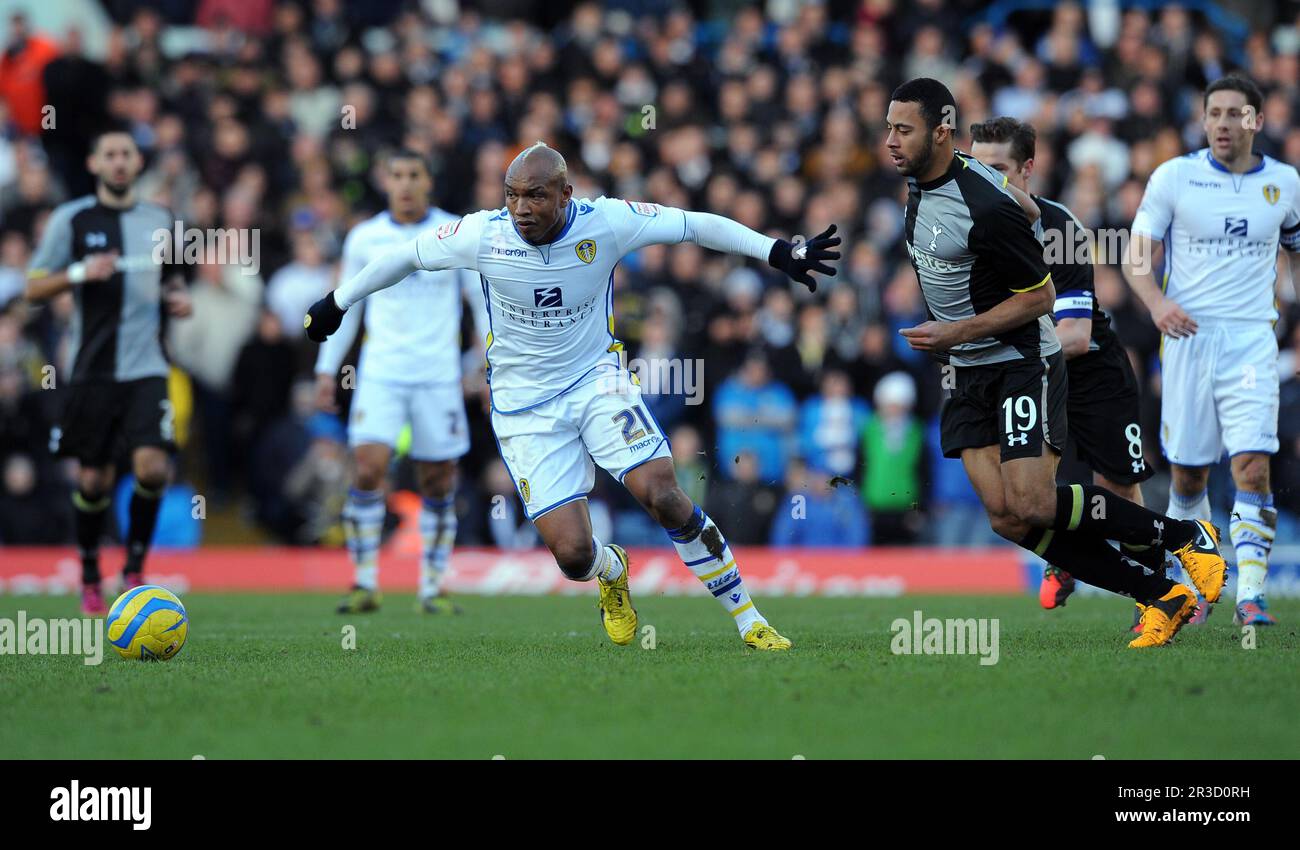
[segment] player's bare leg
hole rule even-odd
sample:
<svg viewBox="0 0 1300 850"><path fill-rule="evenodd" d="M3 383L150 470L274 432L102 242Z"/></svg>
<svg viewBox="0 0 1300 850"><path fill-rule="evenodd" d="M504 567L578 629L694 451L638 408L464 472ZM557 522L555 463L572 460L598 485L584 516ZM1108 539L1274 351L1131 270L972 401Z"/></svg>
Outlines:
<svg viewBox="0 0 1300 850"><path fill-rule="evenodd" d="M1231 457L1231 470L1237 492L1231 514L1230 533L1237 559L1238 580L1234 622L1240 625L1273 625L1277 621L1268 613L1264 592L1270 550L1276 534L1277 516L1270 488L1269 471L1270 455L1258 452L1244 452Z"/></svg>
<svg viewBox="0 0 1300 850"><path fill-rule="evenodd" d="M127 555L122 575L123 590L143 585L143 567L154 532L163 496L170 472L170 462L167 452L156 446L143 446L135 449L132 454L132 469L135 481L129 505L129 525L126 538Z"/></svg>
<svg viewBox="0 0 1300 850"><path fill-rule="evenodd" d="M1150 612L1144 618L1144 634L1129 645L1136 647L1154 646L1167 643L1195 610L1195 594L1187 587L1175 584L1161 575L1149 574L1127 560L1095 532L1077 530L1077 521L1062 524L1058 518L1059 492L1054 480L1058 457L1045 450L1040 456L1002 461L997 445L962 451L962 460L970 479L989 515L992 528L1001 536L1068 570L1071 574L1091 584L1150 603Z"/></svg>
<svg viewBox="0 0 1300 850"><path fill-rule="evenodd" d="M630 598L627 555L619 546L602 544L593 534L586 499L580 499L565 504L534 518L533 522L545 544L556 559L557 565L566 577L575 581L597 580L599 587L598 607L602 623L610 639L617 645L629 645L636 633L637 615Z"/></svg>
<svg viewBox="0 0 1300 850"><path fill-rule="evenodd" d="M1171 492L1166 514L1177 519L1211 522L1212 514L1208 493L1209 467L1200 467L1171 464ZM1203 600L1191 624L1205 623L1213 609L1213 605ZM1176 581L1189 582L1180 565L1170 563L1171 575Z"/></svg>
<svg viewBox="0 0 1300 850"><path fill-rule="evenodd" d="M382 598L379 591L378 578L379 569L378 554L386 511L384 486L391 455L390 447L375 442L356 446L353 451L355 475L343 512L343 521L348 551L354 567L354 582L349 594L341 601L337 609L339 613L363 613L377 610Z"/></svg>
<svg viewBox="0 0 1300 850"><path fill-rule="evenodd" d="M461 613L461 608L445 597L442 587L457 533L457 517L455 503L455 494L457 482L457 463L453 460L438 461L416 461L415 470L422 501L419 523L422 543L422 551L419 590L419 606L425 613Z"/></svg>
<svg viewBox="0 0 1300 850"><path fill-rule="evenodd" d="M91 466L81 466L77 474L78 489L73 495L76 537L82 566L82 612L93 617L107 612L102 593L99 559L99 547L108 510L111 504L110 492L114 482L114 470L112 466L95 467Z"/></svg>
<svg viewBox="0 0 1300 850"><path fill-rule="evenodd" d="M668 533L684 563L732 616L745 643L753 648L765 650L788 650L792 644L768 624L749 597L734 557L722 533L700 508L694 505L677 482L671 458L662 457L647 462L625 474L623 483L631 494Z"/></svg>

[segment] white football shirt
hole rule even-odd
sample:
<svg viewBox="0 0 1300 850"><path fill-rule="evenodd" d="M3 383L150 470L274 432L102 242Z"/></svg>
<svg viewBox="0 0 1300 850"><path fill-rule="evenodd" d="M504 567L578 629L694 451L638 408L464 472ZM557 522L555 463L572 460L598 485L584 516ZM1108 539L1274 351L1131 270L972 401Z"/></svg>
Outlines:
<svg viewBox="0 0 1300 850"><path fill-rule="evenodd" d="M719 217L651 204L602 197L569 201L564 227L551 244L536 246L520 237L506 208L481 211L423 232L415 242L416 262L424 269L468 268L478 271L486 300L490 331L486 353L493 410L506 415L523 412L619 367L621 345L614 332L613 301L613 270L625 255L648 245L700 241L699 228L716 229L733 242L735 252L764 258L775 241Z"/></svg>
<svg viewBox="0 0 1300 850"><path fill-rule="evenodd" d="M365 338L359 358L358 373L364 377L397 384L458 383L461 379L461 350L460 339L463 293L472 305L481 304L482 296L477 275L466 271L415 271L397 284L368 297L364 311ZM423 220L407 224L397 223L387 211L357 224L345 237L339 280L348 281L374 258L411 241L422 231L459 220L455 216L434 206ZM361 309L347 312L339 330L320 345L315 372L335 375L354 341L361 322Z"/></svg>
<svg viewBox="0 0 1300 850"><path fill-rule="evenodd" d="M1131 230L1164 242L1165 252L1165 293L1197 321L1238 319L1277 320L1275 303L1276 263L1279 244L1291 251L1300 250L1300 177L1294 167L1264 155L1259 165L1244 174L1232 174L1205 149L1162 163L1151 176Z"/></svg>

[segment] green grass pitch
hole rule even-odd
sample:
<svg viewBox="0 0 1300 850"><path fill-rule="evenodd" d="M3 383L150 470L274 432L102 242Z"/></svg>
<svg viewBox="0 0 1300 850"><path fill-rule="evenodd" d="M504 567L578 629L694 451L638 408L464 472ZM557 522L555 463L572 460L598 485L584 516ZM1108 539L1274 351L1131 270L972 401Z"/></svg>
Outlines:
<svg viewBox="0 0 1300 850"><path fill-rule="evenodd" d="M466 614L455 619L416 614L411 596L388 596L380 613L345 617L332 613L333 595L191 594L185 598L192 624L187 645L174 661L151 664L124 661L109 649L101 666L85 666L77 656L0 656L0 758L494 758L931 758L1295 758L1300 755L1300 676L1296 676L1300 601L1278 601L1273 610L1283 625L1257 633L1257 648L1245 650L1227 604L1219 607L1205 627L1185 629L1174 646L1140 653L1126 649L1129 605L1116 598L1074 598L1065 610L1044 612L1031 597L788 598L761 600L764 612L796 645L788 654L760 654L746 650L718 605L708 598L637 598L641 624L654 626L655 648L614 647L599 627L593 597L463 598ZM893 655L890 623L919 609L925 617L1000 618L999 662L982 667L977 656ZM0 597L0 617L73 617L72 598ZM356 649L343 649L342 627L356 627Z"/></svg>

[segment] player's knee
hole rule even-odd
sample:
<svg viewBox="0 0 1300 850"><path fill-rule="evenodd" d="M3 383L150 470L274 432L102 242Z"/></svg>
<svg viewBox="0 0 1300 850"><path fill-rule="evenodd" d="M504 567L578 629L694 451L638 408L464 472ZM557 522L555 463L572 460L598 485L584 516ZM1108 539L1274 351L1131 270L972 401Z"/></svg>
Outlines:
<svg viewBox="0 0 1300 850"><path fill-rule="evenodd" d="M990 524L993 531L1003 538L1014 543L1018 543L1024 539L1030 530L1031 525L1012 513L1002 513L990 515Z"/></svg>
<svg viewBox="0 0 1300 850"><path fill-rule="evenodd" d="M592 542L589 538L585 540L575 539L566 539L551 546L552 553L560 570L567 578L577 581L587 580L594 557Z"/></svg>
<svg viewBox="0 0 1300 850"><path fill-rule="evenodd" d="M1254 456L1245 459L1233 472L1233 476L1237 489L1260 493L1269 491L1269 468L1267 456Z"/></svg>
<svg viewBox="0 0 1300 850"><path fill-rule="evenodd" d="M357 489L368 491L376 490L382 487L385 477L383 468L376 464L364 461L359 459L356 468L356 485Z"/></svg>
<svg viewBox="0 0 1300 850"><path fill-rule="evenodd" d="M683 490L674 481L671 485L658 489L651 493L647 507L656 520L666 528L677 528L689 519L693 510L693 504Z"/></svg>
<svg viewBox="0 0 1300 850"><path fill-rule="evenodd" d="M98 499L103 497L109 488L109 484L106 476L98 470L83 469L78 476L78 489L82 495L90 499Z"/></svg>
<svg viewBox="0 0 1300 850"><path fill-rule="evenodd" d="M450 495L455 488L456 466L453 461L423 464L418 469L419 482L421 493L424 497L432 499L443 499Z"/></svg>
<svg viewBox="0 0 1300 850"><path fill-rule="evenodd" d="M1025 528L1025 532L1030 527L1049 527L1055 520L1055 508L1054 499L1045 498L1043 494L1033 491L1012 491L1007 494L1007 513Z"/></svg>
<svg viewBox="0 0 1300 850"><path fill-rule="evenodd" d="M140 486L148 490L159 490L166 485L168 473L168 464L165 457L157 458L153 456L137 460L133 465L135 476Z"/></svg>
<svg viewBox="0 0 1300 850"><path fill-rule="evenodd" d="M1209 469L1202 467L1185 467L1174 465L1172 469L1172 477L1173 491L1182 496L1189 497L1196 496L1205 491L1208 485Z"/></svg>

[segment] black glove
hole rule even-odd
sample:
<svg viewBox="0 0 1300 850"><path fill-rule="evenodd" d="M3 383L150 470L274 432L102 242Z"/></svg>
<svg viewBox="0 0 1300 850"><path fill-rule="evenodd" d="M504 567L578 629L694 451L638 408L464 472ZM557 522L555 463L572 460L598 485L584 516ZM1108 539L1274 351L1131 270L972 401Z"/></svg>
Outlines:
<svg viewBox="0 0 1300 850"><path fill-rule="evenodd" d="M322 342L340 327L345 311L338 306L335 300L333 291L311 306L304 320L303 326L309 339L318 343Z"/></svg>
<svg viewBox="0 0 1300 850"><path fill-rule="evenodd" d="M809 274L813 271L832 277L836 274L836 270L822 261L840 259L840 252L827 249L833 248L841 243L841 239L835 235L837 225L831 225L826 231L798 246L784 240L778 239L771 249L768 260L771 266L787 274L790 278L806 286L815 293L818 281ZM799 251L803 256L795 256L795 251Z"/></svg>

